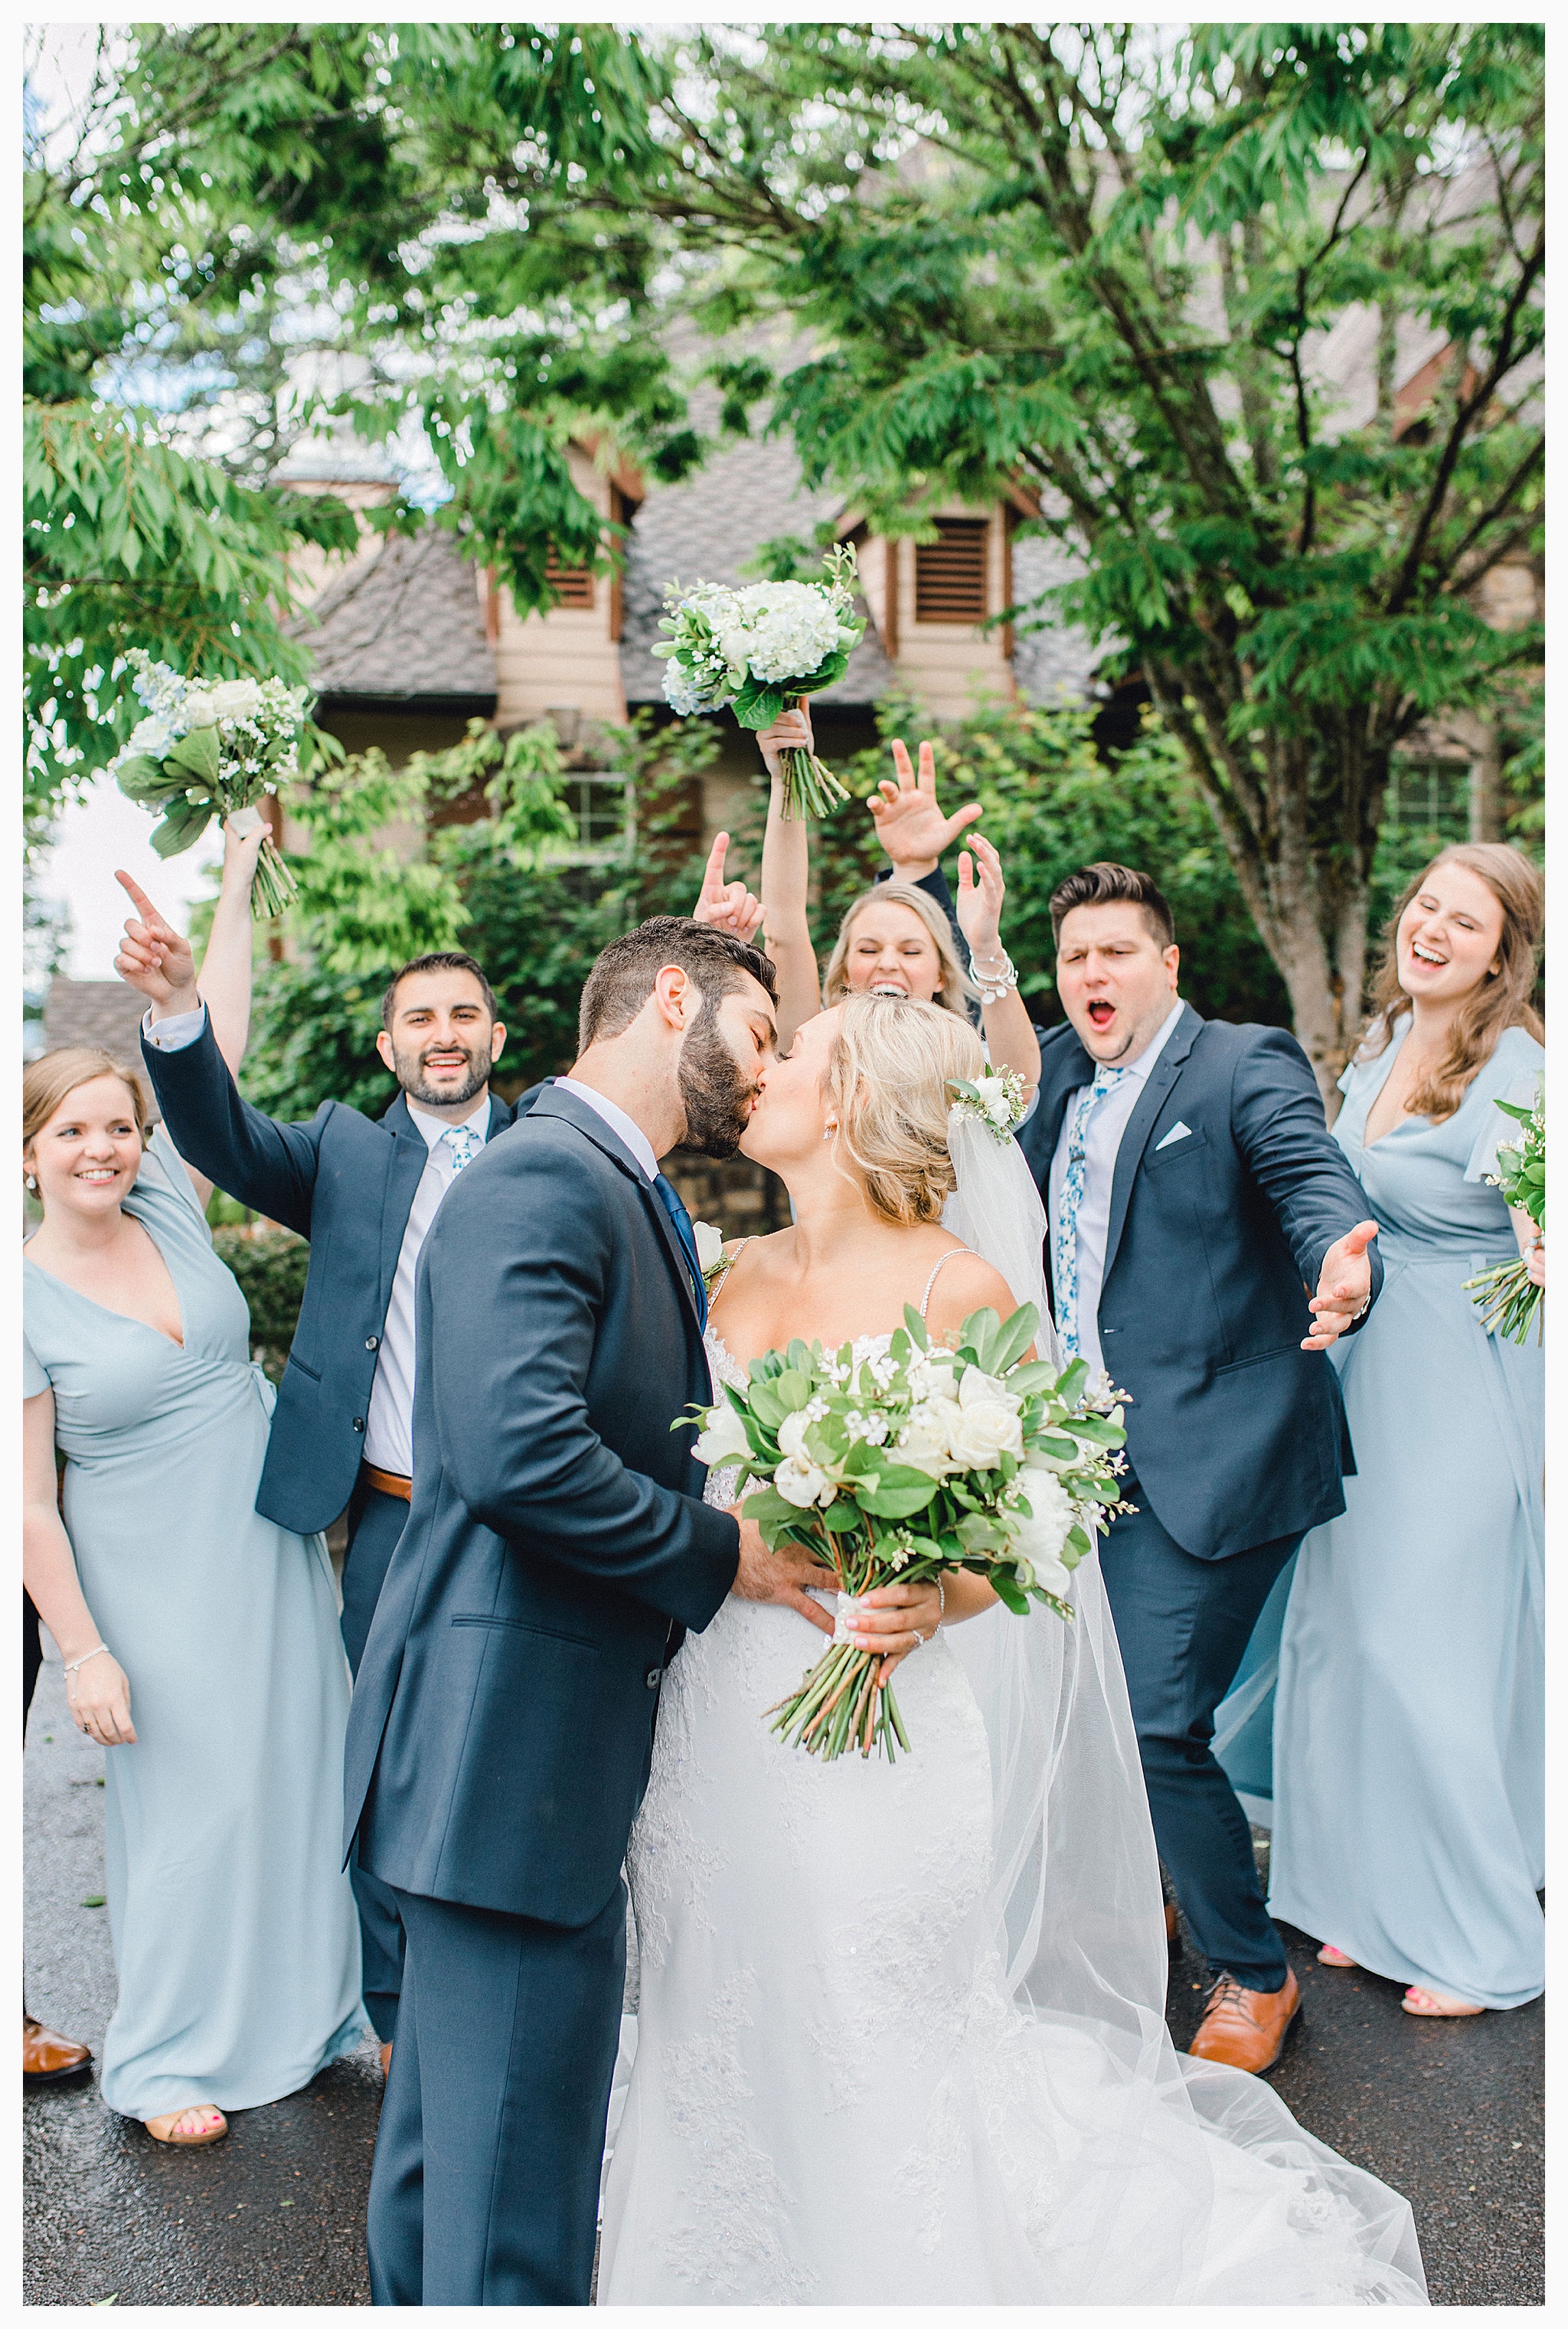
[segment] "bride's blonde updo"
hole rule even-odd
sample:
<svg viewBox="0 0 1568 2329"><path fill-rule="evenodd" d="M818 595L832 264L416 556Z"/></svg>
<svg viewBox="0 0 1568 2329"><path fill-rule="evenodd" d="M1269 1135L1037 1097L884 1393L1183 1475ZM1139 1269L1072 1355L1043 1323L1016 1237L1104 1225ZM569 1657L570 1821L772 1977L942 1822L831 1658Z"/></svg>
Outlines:
<svg viewBox="0 0 1568 2329"><path fill-rule="evenodd" d="M938 1222L957 1182L946 1139L952 1080L976 1080L985 1065L982 1043L967 1019L928 1002L867 995L847 997L838 1007L838 1024L824 1080L837 1125L833 1154L841 1165L855 1167L864 1177L873 1211L883 1219L903 1227Z"/></svg>

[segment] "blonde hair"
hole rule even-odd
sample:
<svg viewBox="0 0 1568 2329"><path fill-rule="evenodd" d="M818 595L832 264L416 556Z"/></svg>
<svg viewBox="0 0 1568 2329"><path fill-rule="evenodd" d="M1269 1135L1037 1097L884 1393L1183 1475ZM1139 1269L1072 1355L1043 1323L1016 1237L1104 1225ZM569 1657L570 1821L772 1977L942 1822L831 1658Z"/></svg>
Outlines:
<svg viewBox="0 0 1568 2329"><path fill-rule="evenodd" d="M955 1079L973 1080L985 1064L982 1043L965 1017L922 1001L862 995L845 1000L823 1080L838 1120L832 1155L863 1175L873 1211L882 1219L904 1227L937 1222L957 1181L948 1146L949 1085Z"/></svg>
<svg viewBox="0 0 1568 2329"><path fill-rule="evenodd" d="M852 903L844 916L826 972L823 989L825 1008L834 1008L850 994L846 966L855 919L868 906L886 902L907 907L918 916L933 941L940 963L941 983L933 999L935 1006L968 1018L968 1003L979 992L959 961L948 919L932 897L914 884L891 880L872 889Z"/></svg>
<svg viewBox="0 0 1568 2329"><path fill-rule="evenodd" d="M23 1139L24 1151L74 1089L104 1075L113 1075L127 1088L137 1128L145 1146L150 1135L150 1115L145 1092L138 1078L101 1048L71 1045L44 1054L25 1065L23 1082Z"/></svg>
<svg viewBox="0 0 1568 2329"><path fill-rule="evenodd" d="M1497 949L1498 966L1460 1005L1452 1023L1445 1053L1404 1102L1408 1112L1441 1123L1459 1110L1467 1088L1507 1026L1521 1025L1539 1042L1544 1042L1544 1023L1531 1003L1544 914L1544 885L1540 869L1518 849L1502 843L1464 843L1446 847L1406 888L1384 928L1384 953L1371 995L1375 1012L1357 1056L1376 1057L1385 1049L1398 1023L1413 1006L1399 983L1396 940L1400 919L1438 867L1449 863L1462 865L1484 881L1502 907L1503 925Z"/></svg>

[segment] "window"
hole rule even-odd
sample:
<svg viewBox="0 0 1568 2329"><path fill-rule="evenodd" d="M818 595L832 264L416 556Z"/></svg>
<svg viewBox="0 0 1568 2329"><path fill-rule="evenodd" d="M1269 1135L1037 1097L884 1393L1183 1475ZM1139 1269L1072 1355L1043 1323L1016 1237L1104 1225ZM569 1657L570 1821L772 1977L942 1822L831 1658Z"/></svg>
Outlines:
<svg viewBox="0 0 1568 2329"><path fill-rule="evenodd" d="M580 608L591 608L594 603L594 583L590 568L562 566L553 547L547 554L545 574L560 605Z"/></svg>
<svg viewBox="0 0 1568 2329"><path fill-rule="evenodd" d="M1469 763L1456 759L1420 760L1394 756L1392 761L1372 879L1376 889L1397 894L1444 846L1469 838L1471 777Z"/></svg>
<svg viewBox="0 0 1568 2329"><path fill-rule="evenodd" d="M561 779L561 796L578 830L574 854L584 860L610 861L629 852L634 837L634 801L630 779L615 772L571 770Z"/></svg>
<svg viewBox="0 0 1568 2329"><path fill-rule="evenodd" d="M987 555L989 523L987 519L938 519L938 541L915 545L915 619L920 623L971 624L983 620L987 613Z"/></svg>

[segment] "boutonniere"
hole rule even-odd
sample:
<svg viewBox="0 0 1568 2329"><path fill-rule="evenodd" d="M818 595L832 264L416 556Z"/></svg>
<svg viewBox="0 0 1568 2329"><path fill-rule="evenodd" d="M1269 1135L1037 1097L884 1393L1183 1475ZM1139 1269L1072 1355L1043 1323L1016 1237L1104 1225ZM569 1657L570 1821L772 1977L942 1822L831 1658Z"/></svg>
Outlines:
<svg viewBox="0 0 1568 2329"><path fill-rule="evenodd" d="M709 1285L723 1263L723 1234L719 1229L699 1219L692 1224L699 1265L705 1285Z"/></svg>

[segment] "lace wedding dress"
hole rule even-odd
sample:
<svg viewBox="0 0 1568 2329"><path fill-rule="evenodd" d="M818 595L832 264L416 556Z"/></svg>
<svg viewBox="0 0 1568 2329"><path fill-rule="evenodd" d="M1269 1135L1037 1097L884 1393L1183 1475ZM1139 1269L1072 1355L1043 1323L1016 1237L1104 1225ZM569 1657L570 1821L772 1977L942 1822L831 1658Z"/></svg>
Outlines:
<svg viewBox="0 0 1568 2329"><path fill-rule="evenodd" d="M940 1635L901 1666L896 1687L913 1752L893 1767L851 1754L830 1765L779 1741L760 1717L797 1684L822 1643L793 1610L730 1599L705 1632L687 1637L666 1678L648 1787L628 1852L642 1980L633 2060L606 2178L600 2304L1425 2304L1424 2284L1408 2204L1301 2130L1263 2081L1175 2054L1163 2021L1165 1949L1157 1868L1104 1592L1091 1559L1075 1574L1076 1625L994 1611ZM1037 1652L1062 1676L1034 1733L1006 1661L1031 1627ZM747 1379L710 1329L714 1382ZM734 1473L710 1479L709 1501L731 1501Z"/></svg>

